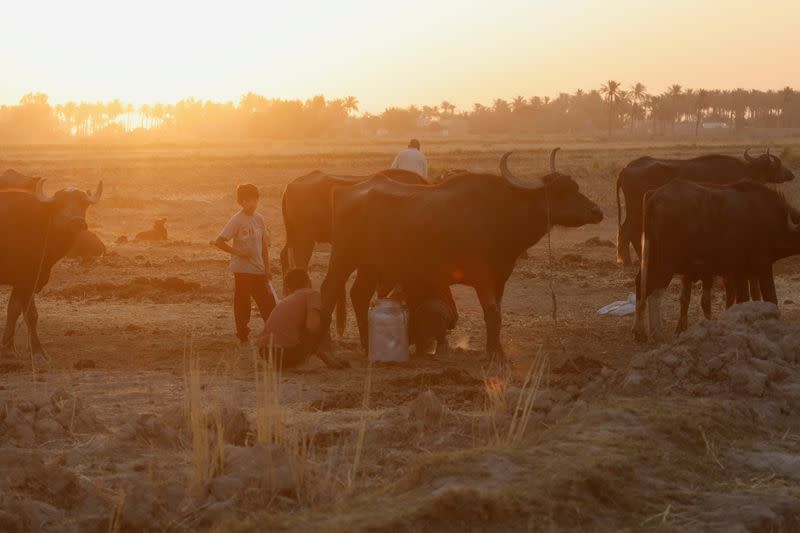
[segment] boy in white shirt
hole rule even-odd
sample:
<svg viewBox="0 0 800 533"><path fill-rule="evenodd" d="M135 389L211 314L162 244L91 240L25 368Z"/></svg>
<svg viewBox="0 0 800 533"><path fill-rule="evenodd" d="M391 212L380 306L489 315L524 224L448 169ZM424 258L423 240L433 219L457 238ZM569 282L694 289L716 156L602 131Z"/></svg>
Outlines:
<svg viewBox="0 0 800 533"><path fill-rule="evenodd" d="M268 284L271 277L269 270L269 235L261 215L256 212L260 193L254 184L244 184L237 187L237 201L242 209L232 217L212 244L231 255L230 268L234 275L235 284L234 297L234 314L237 337L244 346L248 343L250 330L249 325L251 313L251 298L256 302L262 319L266 322L276 303ZM232 240L232 245L227 244Z"/></svg>

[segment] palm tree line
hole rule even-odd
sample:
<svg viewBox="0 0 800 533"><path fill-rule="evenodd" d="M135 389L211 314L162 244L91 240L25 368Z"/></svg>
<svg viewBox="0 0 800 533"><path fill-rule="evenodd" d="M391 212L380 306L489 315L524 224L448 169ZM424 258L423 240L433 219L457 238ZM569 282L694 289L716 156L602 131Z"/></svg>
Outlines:
<svg viewBox="0 0 800 533"><path fill-rule="evenodd" d="M358 116L359 102L354 95L332 100L319 95L307 100L272 99L250 92L241 97L237 103L186 98L173 104L145 104L137 107L117 99L106 102L70 102L50 106L47 94L35 93L25 94L18 105L0 106L0 138L9 139L108 136L117 136L140 132L202 137L220 137L224 136L286 138L312 136L367 135L379 132L398 134L423 131L437 132L453 129L464 133L485 134L564 134L601 133L609 137L664 136L689 133L698 136L705 122L737 130L747 127L764 128L800 128L800 94L789 87L778 90L713 90L685 88L675 83L659 94L650 94L642 82L626 86L617 80L608 80L597 89L558 94L555 98L544 96L497 98L489 106L477 102L469 109L460 110L447 99L436 105L389 107L379 114L363 113Z"/></svg>

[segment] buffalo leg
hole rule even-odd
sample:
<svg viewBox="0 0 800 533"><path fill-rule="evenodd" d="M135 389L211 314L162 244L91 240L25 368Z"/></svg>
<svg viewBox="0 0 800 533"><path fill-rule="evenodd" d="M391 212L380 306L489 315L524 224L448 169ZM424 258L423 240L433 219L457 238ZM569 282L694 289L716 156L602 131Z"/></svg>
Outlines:
<svg viewBox="0 0 800 533"><path fill-rule="evenodd" d="M291 269L294 263L293 255L293 251L291 247L288 241L281 250L280 255L281 270L284 281L287 274Z"/></svg>
<svg viewBox="0 0 800 533"><path fill-rule="evenodd" d="M504 353L500 341L500 331L502 323L501 308L495 290L489 287L475 288L484 314L484 319L486 327L487 343L486 351L492 359L497 358L502 361L504 358Z"/></svg>
<svg viewBox="0 0 800 533"><path fill-rule="evenodd" d="M765 301L773 303L777 305L777 297L772 269L771 265L768 270L761 275L758 278L763 299Z"/></svg>
<svg viewBox="0 0 800 533"><path fill-rule="evenodd" d="M355 280L351 288L350 293L351 300L355 313L362 347L366 352L368 349L368 311L369 303L375 291L376 283L375 276L363 269L358 269Z"/></svg>
<svg viewBox="0 0 800 533"><path fill-rule="evenodd" d="M38 310L36 306L35 300L33 295L31 295L23 310L24 312L24 318L28 329L31 351L33 357L46 358L46 354L42 347L38 334Z"/></svg>
<svg viewBox="0 0 800 533"><path fill-rule="evenodd" d="M705 318L709 320L712 318L711 311L711 298L714 282L714 277L704 277L702 281L701 309Z"/></svg>
<svg viewBox="0 0 800 533"><path fill-rule="evenodd" d="M647 339L647 334L645 328L644 314L647 308L647 303L644 289L641 285L642 272L638 272L635 278L635 283L636 305L635 318L633 330L635 340L639 342L645 342Z"/></svg>
<svg viewBox="0 0 800 533"><path fill-rule="evenodd" d="M446 333L442 333L436 340L435 356L447 356L450 352L450 348Z"/></svg>
<svg viewBox="0 0 800 533"><path fill-rule="evenodd" d="M343 291L348 278L355 268L343 265L332 256L329 264L328 271L322 283L320 288L322 308L322 331L328 332L331 324L331 316Z"/></svg>
<svg viewBox="0 0 800 533"><path fill-rule="evenodd" d="M736 303L741 303L749 301L750 297L750 291L748 282L748 278L743 276L737 276L733 279L735 279L736 299Z"/></svg>
<svg viewBox="0 0 800 533"><path fill-rule="evenodd" d="M661 321L661 300L664 290L663 288L653 290L647 299L647 303L649 318L649 324L650 334L654 342L659 343L663 340Z"/></svg>
<svg viewBox="0 0 800 533"><path fill-rule="evenodd" d="M636 224L633 220L629 226L627 239L636 252L638 258L641 259L642 255L642 248L643 226L641 220Z"/></svg>
<svg viewBox="0 0 800 533"><path fill-rule="evenodd" d="M732 306L736 303L736 285L737 281L735 276L728 275L728 276L723 277L726 299L726 308L730 308Z"/></svg>
<svg viewBox="0 0 800 533"><path fill-rule="evenodd" d="M14 340L17 322L23 310L23 304L21 296L21 291L15 287L13 288L8 302L6 326L4 331L0 356L5 357L15 357L16 353L14 345Z"/></svg>
<svg viewBox="0 0 800 533"><path fill-rule="evenodd" d="M750 299L753 301L757 301L762 300L762 295L759 281L758 277L753 277L748 280L749 285Z"/></svg>
<svg viewBox="0 0 800 533"><path fill-rule="evenodd" d="M629 222L627 219L618 227L617 240L617 262L622 264L624 266L632 266L632 260L630 250L630 245L632 241Z"/></svg>
<svg viewBox="0 0 800 533"><path fill-rule="evenodd" d="M286 294L285 283L285 277L288 272L295 268L300 268L308 270L309 265L313 251L315 242L313 238L303 237L294 239L290 243L289 240L281 251L280 256L282 270L282 274L284 278L284 295Z"/></svg>
<svg viewBox="0 0 800 533"><path fill-rule="evenodd" d="M688 276L682 276L681 278L680 307L679 317L676 329L676 333L679 334L687 329L688 325L688 311L691 299L692 285L692 279ZM704 292L705 290L705 283L704 285Z"/></svg>

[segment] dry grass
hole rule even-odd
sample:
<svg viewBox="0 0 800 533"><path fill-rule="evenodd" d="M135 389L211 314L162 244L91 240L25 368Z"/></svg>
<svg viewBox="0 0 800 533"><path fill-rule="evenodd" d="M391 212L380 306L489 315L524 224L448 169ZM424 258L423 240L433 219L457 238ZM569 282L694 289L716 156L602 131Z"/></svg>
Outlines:
<svg viewBox="0 0 800 533"><path fill-rule="evenodd" d="M194 352L193 347L190 340L187 372L185 376L189 426L191 432L192 460L192 490L199 491L212 479L224 469L224 457L223 424L221 418L221 410L218 405L209 410L205 407L201 387L201 376L199 359ZM209 422L209 415L215 430L212 434L208 430Z"/></svg>
<svg viewBox="0 0 800 533"><path fill-rule="evenodd" d="M541 348L530 365L520 388L515 402L510 406L508 397L509 385L514 379L509 369L501 375L484 376L484 391L488 399L488 409L492 422L493 433L489 441L490 445L516 446L521 444L526 433L536 399L542 383L548 372L549 364L547 357ZM511 410L511 418L505 431L498 425L497 420Z"/></svg>
<svg viewBox="0 0 800 533"><path fill-rule="evenodd" d="M367 369L362 405L362 410L353 464L348 476L348 491L352 490L356 481L359 467L361 462L367 426L367 419L369 412L369 401L371 392L373 364L370 360Z"/></svg>
<svg viewBox="0 0 800 533"><path fill-rule="evenodd" d="M522 441L528 426L533 406L541 386L542 381L546 374L549 366L548 360L541 349L538 354L530 366L519 394L505 440L505 444L512 445L519 445Z"/></svg>

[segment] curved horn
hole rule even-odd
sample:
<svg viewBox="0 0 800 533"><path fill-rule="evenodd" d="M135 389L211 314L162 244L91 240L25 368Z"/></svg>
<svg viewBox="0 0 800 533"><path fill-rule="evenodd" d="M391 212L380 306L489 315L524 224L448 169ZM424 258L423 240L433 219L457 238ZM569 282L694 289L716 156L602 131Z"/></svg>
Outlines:
<svg viewBox="0 0 800 533"><path fill-rule="evenodd" d="M790 231L796 233L800 233L800 224L795 224L792 217L792 209L788 209L790 210L787 210L787 226Z"/></svg>
<svg viewBox="0 0 800 533"><path fill-rule="evenodd" d="M550 168L551 172L555 173L556 171L555 164L556 154L560 149L560 147L556 147L558 148L553 149L550 154Z"/></svg>
<svg viewBox="0 0 800 533"><path fill-rule="evenodd" d="M749 154L749 147L747 147L744 152L744 158L747 162L751 163L755 161L755 159L751 156Z"/></svg>
<svg viewBox="0 0 800 533"><path fill-rule="evenodd" d="M500 161L500 170L503 177L510 181L512 180L516 180L516 178L509 170L507 165L507 161L510 156L513 152L510 151L503 154Z"/></svg>
<svg viewBox="0 0 800 533"><path fill-rule="evenodd" d="M93 195L88 195L88 199L90 203L91 204L96 204L100 199L102 195L103 188L103 184L102 179L98 184L96 191Z"/></svg>
<svg viewBox="0 0 800 533"><path fill-rule="evenodd" d="M52 203L54 200L54 198L46 195L43 191L43 185L46 179L42 178L37 181L36 186L35 193L37 200L43 203Z"/></svg>
<svg viewBox="0 0 800 533"><path fill-rule="evenodd" d="M507 163L508 158L513 152L505 152L501 158L500 165L500 170L502 175L512 186L529 190L537 190L545 188L544 182L539 178L526 183L512 174L508 168Z"/></svg>

